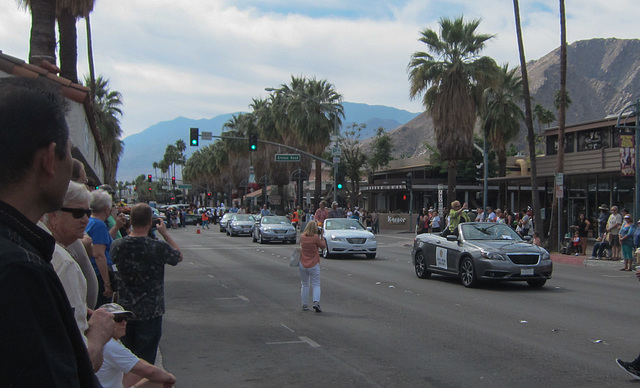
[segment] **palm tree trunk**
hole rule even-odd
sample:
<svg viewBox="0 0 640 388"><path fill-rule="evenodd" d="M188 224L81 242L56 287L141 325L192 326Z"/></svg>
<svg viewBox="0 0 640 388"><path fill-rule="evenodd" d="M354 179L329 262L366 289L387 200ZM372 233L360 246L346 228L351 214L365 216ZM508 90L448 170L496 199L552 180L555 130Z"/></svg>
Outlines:
<svg viewBox="0 0 640 388"><path fill-rule="evenodd" d="M449 207L450 202L454 201L456 198L456 185L457 169L457 165L458 161L453 159L448 161L448 183L447 198L444 204L445 207Z"/></svg>
<svg viewBox="0 0 640 388"><path fill-rule="evenodd" d="M30 44L29 63L35 65L40 65L43 60L48 60L51 64L56 65L55 44L56 44L55 31L55 1L47 0L30 0L30 7L32 18L32 25L30 39Z"/></svg>
<svg viewBox="0 0 640 388"><path fill-rule="evenodd" d="M78 83L77 66L77 40L76 19L70 12L68 8L64 8L58 18L58 24L60 39L60 62L61 76L68 79L74 83Z"/></svg>
<svg viewBox="0 0 640 388"><path fill-rule="evenodd" d="M316 165L315 166L315 181L314 194L314 198L316 202L316 208L319 208L319 204L322 199L321 197L322 193L322 162L318 160L315 160Z"/></svg>
<svg viewBox="0 0 640 388"><path fill-rule="evenodd" d="M95 74L93 57L92 42L91 28L90 21L90 17L88 14L85 19L86 19L87 46L88 54L88 60L90 81L91 99L92 102L95 101L95 94L96 90L95 81Z"/></svg>
<svg viewBox="0 0 640 388"><path fill-rule="evenodd" d="M535 135L532 117L531 98L529 88L528 77L521 24L519 13L519 7L518 0L514 0L514 9L516 29L518 42L523 90L525 107L525 120L527 128L527 140L528 140L531 169L532 204L534 215L534 226L535 230L542 240L544 235L543 230L543 224L541 214L539 193L538 188L537 167L535 145Z"/></svg>

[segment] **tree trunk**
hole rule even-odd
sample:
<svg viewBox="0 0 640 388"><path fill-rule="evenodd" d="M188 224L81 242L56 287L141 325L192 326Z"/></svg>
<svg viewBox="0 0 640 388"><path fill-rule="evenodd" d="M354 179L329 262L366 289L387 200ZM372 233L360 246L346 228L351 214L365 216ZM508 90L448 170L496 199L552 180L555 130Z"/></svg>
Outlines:
<svg viewBox="0 0 640 388"><path fill-rule="evenodd" d="M456 199L456 187L457 169L457 165L458 161L453 159L448 161L448 180L447 197L444 204L445 207L449 207L451 202Z"/></svg>
<svg viewBox="0 0 640 388"><path fill-rule="evenodd" d="M319 208L319 204L322 199L321 194L322 196L322 162L318 160L315 160L315 179L314 196L314 200L316 204L316 209Z"/></svg>
<svg viewBox="0 0 640 388"><path fill-rule="evenodd" d="M77 41L76 18L70 13L68 8L64 8L58 18L58 24L60 39L60 62L61 76L68 79L74 83L78 83L77 66Z"/></svg>
<svg viewBox="0 0 640 388"><path fill-rule="evenodd" d="M51 0L31 0L30 5L32 20L32 25L30 39L30 44L29 63L38 66L44 60L49 61L52 65L56 65L55 44L56 44L55 33L55 8L56 2Z"/></svg>
<svg viewBox="0 0 640 388"><path fill-rule="evenodd" d="M528 77L520 17L518 0L514 0L514 8L515 22L518 42L522 82L525 107L525 120L527 128L527 137L529 148L531 171L532 204L534 215L534 226L535 230L542 240L544 235L543 230L543 221L541 217L540 201L538 188L537 167L535 148L535 134L533 124L532 115L531 100L528 81Z"/></svg>

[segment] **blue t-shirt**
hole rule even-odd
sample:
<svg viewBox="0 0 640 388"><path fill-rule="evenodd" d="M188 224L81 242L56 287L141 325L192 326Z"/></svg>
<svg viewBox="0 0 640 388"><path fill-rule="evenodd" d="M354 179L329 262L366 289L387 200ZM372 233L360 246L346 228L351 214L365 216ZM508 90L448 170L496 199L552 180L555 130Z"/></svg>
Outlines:
<svg viewBox="0 0 640 388"><path fill-rule="evenodd" d="M110 256L110 247L113 239L109 233L109 231L105 222L97 218L91 217L87 226L85 231L92 239L94 245L98 244L105 245L105 255L107 259L107 265L111 268L113 267L113 263ZM95 261L95 258L91 255L90 260L97 274L99 274L99 271Z"/></svg>
<svg viewBox="0 0 640 388"><path fill-rule="evenodd" d="M626 225L622 227L620 231L619 236L625 236L629 235L630 236L626 238L622 241L622 245L629 246L633 246L634 244L633 240L633 236L635 232L635 227L632 223L632 225L626 226Z"/></svg>

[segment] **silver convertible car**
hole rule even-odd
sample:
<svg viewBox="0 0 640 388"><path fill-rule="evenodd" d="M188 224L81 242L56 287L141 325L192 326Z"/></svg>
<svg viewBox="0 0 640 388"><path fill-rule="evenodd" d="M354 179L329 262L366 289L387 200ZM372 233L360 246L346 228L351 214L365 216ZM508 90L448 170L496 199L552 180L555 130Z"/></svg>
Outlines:
<svg viewBox="0 0 640 388"><path fill-rule="evenodd" d="M368 259L373 259L376 257L377 243L375 235L368 230L364 228L360 222L354 219L336 218L331 218L324 221L323 228L323 232L327 247L321 252L324 258L340 255L365 254Z"/></svg>
<svg viewBox="0 0 640 388"><path fill-rule="evenodd" d="M232 237L238 235L245 234L249 236L252 234L252 228L256 222L253 215L247 214L234 214L228 222L226 229L227 235Z"/></svg>
<svg viewBox="0 0 640 388"><path fill-rule="evenodd" d="M482 280L501 281L526 281L531 287L542 287L552 275L553 264L547 251L524 240L508 225L485 222L461 223L457 229L457 234L451 234L445 237L438 233L417 235L414 241L412 252L412 261L418 278L429 278L432 273L459 277L464 287L474 287Z"/></svg>
<svg viewBox="0 0 640 388"><path fill-rule="evenodd" d="M296 243L296 239L297 233L290 220L284 216L263 216L259 221L255 223L252 233L252 241L262 244L269 241L275 241L288 242L294 244Z"/></svg>

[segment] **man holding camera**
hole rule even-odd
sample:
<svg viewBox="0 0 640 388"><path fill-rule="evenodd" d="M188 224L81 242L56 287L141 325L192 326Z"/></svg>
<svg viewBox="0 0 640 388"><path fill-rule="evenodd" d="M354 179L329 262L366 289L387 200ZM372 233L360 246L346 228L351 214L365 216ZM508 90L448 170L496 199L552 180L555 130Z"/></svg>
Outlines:
<svg viewBox="0 0 640 388"><path fill-rule="evenodd" d="M132 232L127 236L114 241L111 247L111 254L112 260L118 269L120 279L119 288L119 304L134 313L136 318L129 321L125 335L121 342L137 356L151 364L155 363L157 349L162 333L162 317L165 311L164 300L164 264L177 265L182 259L182 254L177 245L170 235L164 223L161 219L154 220L152 210L149 205L142 203L134 205L131 210L130 217ZM157 228L157 232L163 237L164 241L159 241L149 237L149 233L153 228Z"/></svg>

